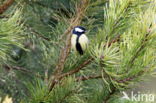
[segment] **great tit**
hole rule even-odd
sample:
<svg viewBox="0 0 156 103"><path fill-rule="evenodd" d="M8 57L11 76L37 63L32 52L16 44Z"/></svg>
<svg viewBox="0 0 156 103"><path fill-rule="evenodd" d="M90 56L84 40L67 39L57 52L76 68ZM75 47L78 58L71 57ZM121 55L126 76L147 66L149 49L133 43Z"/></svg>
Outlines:
<svg viewBox="0 0 156 103"><path fill-rule="evenodd" d="M72 32L71 42L72 48L76 51L81 55L83 55L85 50L86 50L86 49L88 45L89 41L86 35L85 36L86 29L84 27L80 26L76 26L76 28L75 26Z"/></svg>

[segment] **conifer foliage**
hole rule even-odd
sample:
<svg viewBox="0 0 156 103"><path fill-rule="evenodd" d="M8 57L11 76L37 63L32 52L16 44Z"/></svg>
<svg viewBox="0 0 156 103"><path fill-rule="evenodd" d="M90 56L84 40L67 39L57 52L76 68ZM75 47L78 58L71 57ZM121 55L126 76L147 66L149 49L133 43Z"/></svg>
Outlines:
<svg viewBox="0 0 156 103"><path fill-rule="evenodd" d="M130 88L130 85L134 85L139 81L143 80L148 75L155 74L154 70L156 67L156 58L155 54L156 50L156 2L155 0L2 0L0 3L0 96L5 98L7 94L16 103L137 103L130 100L122 99L121 92ZM86 34L90 40L88 48L82 56L78 55L75 51L71 50L71 32L74 27L79 25L84 26L87 30Z"/></svg>

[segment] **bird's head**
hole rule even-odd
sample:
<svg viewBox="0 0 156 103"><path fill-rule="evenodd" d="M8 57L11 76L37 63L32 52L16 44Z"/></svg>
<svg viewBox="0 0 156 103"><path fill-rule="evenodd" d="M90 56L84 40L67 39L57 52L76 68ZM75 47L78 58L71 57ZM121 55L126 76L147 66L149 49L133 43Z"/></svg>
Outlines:
<svg viewBox="0 0 156 103"><path fill-rule="evenodd" d="M80 35L85 33L86 31L86 29L84 27L80 26L76 26L76 28L75 26L72 32L72 33L77 35L80 36Z"/></svg>

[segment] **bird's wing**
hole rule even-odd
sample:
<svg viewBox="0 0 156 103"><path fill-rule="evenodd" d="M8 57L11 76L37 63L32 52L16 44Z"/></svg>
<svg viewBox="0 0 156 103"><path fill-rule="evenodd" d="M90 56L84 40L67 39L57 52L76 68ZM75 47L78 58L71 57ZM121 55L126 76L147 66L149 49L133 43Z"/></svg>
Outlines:
<svg viewBox="0 0 156 103"><path fill-rule="evenodd" d="M83 50L85 50L87 48L89 41L86 35L84 34L82 34L79 39L79 42Z"/></svg>

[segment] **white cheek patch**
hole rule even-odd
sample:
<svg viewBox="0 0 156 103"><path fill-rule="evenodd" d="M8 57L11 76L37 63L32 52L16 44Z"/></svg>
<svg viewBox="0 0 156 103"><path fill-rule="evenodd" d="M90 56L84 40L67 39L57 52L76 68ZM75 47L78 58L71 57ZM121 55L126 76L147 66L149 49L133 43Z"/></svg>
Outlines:
<svg viewBox="0 0 156 103"><path fill-rule="evenodd" d="M75 28L75 31L80 32L82 32L85 31L79 28Z"/></svg>

